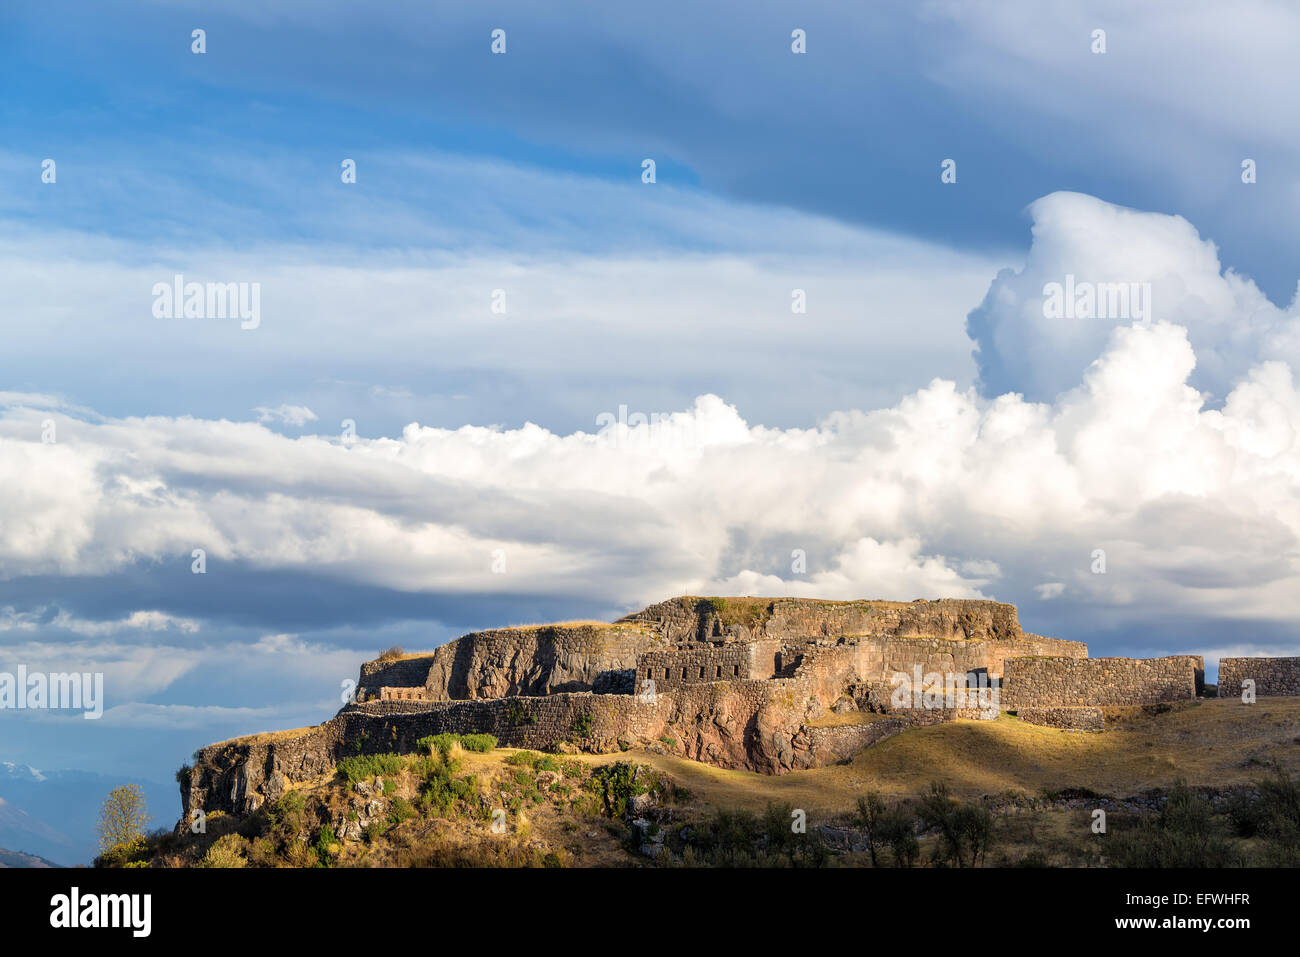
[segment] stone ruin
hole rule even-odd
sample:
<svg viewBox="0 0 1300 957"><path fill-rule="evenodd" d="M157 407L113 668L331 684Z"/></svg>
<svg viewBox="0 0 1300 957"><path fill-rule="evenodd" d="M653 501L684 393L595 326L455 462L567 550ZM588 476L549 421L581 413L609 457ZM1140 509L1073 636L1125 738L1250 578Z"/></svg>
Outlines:
<svg viewBox="0 0 1300 957"><path fill-rule="evenodd" d="M491 733L505 746L557 751L659 750L722 767L778 774L847 760L863 748L912 727L960 718L988 719L1010 710L1024 721L1074 730L1102 730L1105 708L1148 705L1191 699L1204 692L1203 659L1192 654L1149 659L1088 658L1086 644L1024 632L1013 605L979 600L837 601L798 599L680 597L661 602L612 623L586 622L507 628L471 633L429 652L363 663L354 700L327 723L294 735L255 736L204 748L181 787L186 813L196 808L244 813L282 794L288 783L326 772L347 754L413 750L419 738L435 733ZM1262 662L1263 693L1297 693L1300 659L1237 659ZM899 694L900 676L908 676L911 694Z"/></svg>

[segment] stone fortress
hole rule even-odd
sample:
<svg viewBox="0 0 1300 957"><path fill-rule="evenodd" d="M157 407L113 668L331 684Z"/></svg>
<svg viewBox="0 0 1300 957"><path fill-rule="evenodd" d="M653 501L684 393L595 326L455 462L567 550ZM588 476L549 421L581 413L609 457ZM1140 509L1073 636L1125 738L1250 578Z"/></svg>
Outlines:
<svg viewBox="0 0 1300 957"><path fill-rule="evenodd" d="M348 754L414 750L419 737L444 732L493 734L506 746L556 751L657 750L723 767L776 774L847 760L863 748L914 726L961 718L985 720L1010 711L1026 722L1082 731L1103 730L1108 709L1190 700L1205 693L1202 658L1192 654L1146 659L1088 658L1086 644L1023 632L1013 605L981 600L841 601L798 599L680 597L661 602L612 623L588 622L504 628L468 634L427 654L385 657L363 664L354 699L331 720L312 729L239 739L202 749L181 785L186 817L196 808L246 813L283 793L289 783L327 772ZM1256 694L1300 694L1300 658L1224 658L1221 687L1238 689L1244 677L1257 681Z"/></svg>

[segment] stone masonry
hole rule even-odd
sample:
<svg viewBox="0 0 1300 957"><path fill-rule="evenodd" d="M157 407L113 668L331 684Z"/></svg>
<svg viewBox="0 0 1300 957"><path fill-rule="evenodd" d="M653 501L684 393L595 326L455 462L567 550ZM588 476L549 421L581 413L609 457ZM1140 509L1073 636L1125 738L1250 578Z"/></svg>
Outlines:
<svg viewBox="0 0 1300 957"><path fill-rule="evenodd" d="M1088 659L1085 644L1023 632L1013 605L974 600L860 601L681 597L658 603L613 623L585 622L496 629L468 634L429 653L385 658L363 664L355 699L328 722L302 732L239 739L201 749L181 784L186 813L199 808L244 814L281 794L287 785L328 771L346 754L410 751L424 735L445 732L494 734L504 746L551 750L573 748L596 752L638 748L662 751L723 767L779 774L850 759L858 751L896 733L940 721L996 717L999 710L1018 710L1021 719L1054 727L1099 730L1102 708L1193 698L1203 683L1202 661L1195 655L1153 659ZM992 690L979 706L892 694L904 676ZM1253 662L1298 659L1224 659L1251 662L1262 688L1295 688L1295 665L1261 666Z"/></svg>
<svg viewBox="0 0 1300 957"><path fill-rule="evenodd" d="M1300 695L1300 657L1232 657L1220 659L1219 683L1218 684L1220 697L1238 697L1242 692L1243 680L1252 679L1255 683L1256 696L1291 696Z"/></svg>

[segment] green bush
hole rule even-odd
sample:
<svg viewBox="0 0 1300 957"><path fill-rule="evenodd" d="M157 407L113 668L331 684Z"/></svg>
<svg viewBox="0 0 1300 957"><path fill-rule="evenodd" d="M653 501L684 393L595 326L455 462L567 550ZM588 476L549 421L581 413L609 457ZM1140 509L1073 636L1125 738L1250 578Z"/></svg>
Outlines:
<svg viewBox="0 0 1300 957"><path fill-rule="evenodd" d="M527 750L522 750L510 755L505 759L505 763L514 767L526 767L538 771L547 771L561 773L561 765L553 756Z"/></svg>
<svg viewBox="0 0 1300 957"><path fill-rule="evenodd" d="M1236 866L1241 863L1240 855L1226 839L1226 822L1215 815L1209 801L1197 794L1181 780L1175 783L1158 815L1146 818L1130 831L1116 835L1114 861L1121 867L1156 868L1224 867Z"/></svg>
<svg viewBox="0 0 1300 957"><path fill-rule="evenodd" d="M505 763L512 766L523 766L532 768L536 766L537 761L541 759L542 755L536 752L525 750L521 750L509 755L505 759Z"/></svg>
<svg viewBox="0 0 1300 957"><path fill-rule="evenodd" d="M987 854L993 839L993 820L991 812L981 805L959 801L951 796L946 785L940 782L934 782L920 804L920 819L926 830L937 830L940 836L931 861L935 864L975 868Z"/></svg>
<svg viewBox="0 0 1300 957"><path fill-rule="evenodd" d="M498 739L491 734L481 733L479 734L468 734L460 736L460 742L464 750L481 753L488 753L494 750L498 745Z"/></svg>
<svg viewBox="0 0 1300 957"><path fill-rule="evenodd" d="M631 797L648 793L658 787L658 776L652 769L627 762L620 761L595 769L586 785L599 797L607 814L615 818L621 818L625 815L628 801Z"/></svg>
<svg viewBox="0 0 1300 957"><path fill-rule="evenodd" d="M208 850L197 866L207 868L241 868L246 867L248 863L245 852L249 846L248 842L237 834L228 834L218 839Z"/></svg>
<svg viewBox="0 0 1300 957"><path fill-rule="evenodd" d="M453 743L459 743L464 750L481 753L489 753L498 746L498 738L489 734L467 734L461 735L449 733L425 736L417 741L417 751L429 754L440 754L445 760L450 752Z"/></svg>
<svg viewBox="0 0 1300 957"><path fill-rule="evenodd" d="M870 792L857 801L857 822L864 831L873 868L883 866L882 849L889 848L892 853L893 863L895 867L912 867L920 857L920 846L916 834L915 818L904 805L887 806L876 792Z"/></svg>
<svg viewBox="0 0 1300 957"><path fill-rule="evenodd" d="M420 793L417 802L422 811L437 817L449 817L460 805L467 809L477 790L476 779L472 776L464 778L456 778L454 765L446 762L438 763L430 762L420 788Z"/></svg>
<svg viewBox="0 0 1300 957"><path fill-rule="evenodd" d="M392 800L389 815L389 820L391 824L396 825L415 816L417 813L409 801L401 797L397 797Z"/></svg>
<svg viewBox="0 0 1300 957"><path fill-rule="evenodd" d="M337 839L330 824L325 824L320 830L314 846L319 865L327 867L331 864L334 854L337 850Z"/></svg>
<svg viewBox="0 0 1300 957"><path fill-rule="evenodd" d="M356 755L344 758L338 762L337 771L350 783L367 780L378 775L394 775L400 773L406 765L401 755L391 754Z"/></svg>

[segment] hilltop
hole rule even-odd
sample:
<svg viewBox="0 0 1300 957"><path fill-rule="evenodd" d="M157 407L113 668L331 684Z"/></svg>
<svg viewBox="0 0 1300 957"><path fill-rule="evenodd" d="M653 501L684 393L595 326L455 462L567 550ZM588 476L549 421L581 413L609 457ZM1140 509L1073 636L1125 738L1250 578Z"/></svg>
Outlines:
<svg viewBox="0 0 1300 957"><path fill-rule="evenodd" d="M699 791L707 805L673 812L703 814L756 807L743 793L829 815L843 827L858 797L924 802L919 789L937 781L946 800L988 802L992 795L1079 792L1119 799L1189 783L1216 791L1250 785L1250 775L1272 762L1284 774L1292 767L1300 659L1222 659L1221 673L1264 698L1251 707L1214 697L1196 653L1147 659L1090 658L1083 643L1024 632L1013 605L973 600L851 601L683 596L608 623L586 621L508 627L470 633L429 653L388 652L362 665L356 695L332 720L314 728L264 733L202 748L178 775L186 823L205 816L264 833L257 820L315 793L317 823L342 828L341 849L358 836L339 811L355 810L353 794L334 794L340 770L365 761L387 762L386 784L408 801L455 781L459 812L473 817L509 808L512 788L490 757L458 756L486 776L472 782L428 752L429 740L479 740L537 755L548 773L564 767L557 813L584 812L571 794L587 792L612 759L624 773L653 774L673 783L665 795ZM538 783L527 787L540 807L556 796ZM1247 746L1259 751L1245 771L1235 764ZM570 856L585 853L569 841Z"/></svg>

